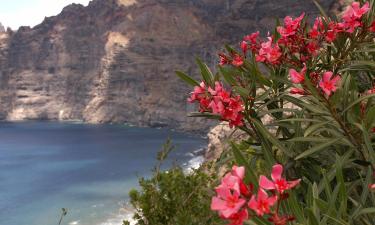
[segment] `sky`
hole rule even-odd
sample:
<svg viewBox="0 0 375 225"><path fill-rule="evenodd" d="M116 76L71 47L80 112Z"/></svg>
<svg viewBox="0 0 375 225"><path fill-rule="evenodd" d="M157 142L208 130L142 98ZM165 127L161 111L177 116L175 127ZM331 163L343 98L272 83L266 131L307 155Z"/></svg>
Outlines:
<svg viewBox="0 0 375 225"><path fill-rule="evenodd" d="M59 14L64 7L65 6L72 3L78 3L82 4L86 6L90 0L0 0L0 22L6 27L10 27L14 30L16 30L21 26L30 26L32 27L42 22L46 16L53 16Z"/></svg>

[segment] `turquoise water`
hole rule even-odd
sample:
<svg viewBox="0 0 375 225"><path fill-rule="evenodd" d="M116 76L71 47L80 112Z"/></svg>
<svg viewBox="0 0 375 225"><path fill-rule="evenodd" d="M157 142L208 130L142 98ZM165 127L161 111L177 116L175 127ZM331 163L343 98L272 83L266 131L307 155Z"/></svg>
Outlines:
<svg viewBox="0 0 375 225"><path fill-rule="evenodd" d="M137 186L137 180L139 176L148 176L155 163L156 152L169 136L179 148L170 157L169 164L174 163L185 164L194 157L188 153L205 146L206 142L204 139L162 129L139 128L110 125L89 125L68 123L46 122L23 122L21 123L0 123L0 225L53 225L58 223L60 212L63 207L68 209L68 213L62 224L77 225L105 225L120 224L121 219L130 212L126 210L127 194L130 189Z"/></svg>

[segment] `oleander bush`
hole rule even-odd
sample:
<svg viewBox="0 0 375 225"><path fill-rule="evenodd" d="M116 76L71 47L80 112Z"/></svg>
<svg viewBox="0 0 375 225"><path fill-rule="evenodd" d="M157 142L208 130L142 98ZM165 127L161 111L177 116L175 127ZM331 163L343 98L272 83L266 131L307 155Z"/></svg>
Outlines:
<svg viewBox="0 0 375 225"><path fill-rule="evenodd" d="M283 22L277 22L274 32L263 39L258 31L244 37L238 49L227 46L219 56L220 61L216 73L212 73L208 66L198 59L197 62L203 79L199 82L182 72L177 72L178 76L194 88L188 101L198 105L198 112L190 115L223 121L227 121L230 127L244 131L249 137L240 144L232 143L229 151L233 160L226 160L227 167L234 166L220 181L211 200L211 209L218 212L218 217L232 225L248 224L281 225L291 224L316 225L346 224L365 225L375 224L374 170L375 166L375 82L375 0L352 2L337 20L330 19L319 5L322 15L309 25L307 16L303 13L298 18L286 17ZM243 146L247 146L252 151L245 151ZM263 169L259 169L259 161Z"/></svg>

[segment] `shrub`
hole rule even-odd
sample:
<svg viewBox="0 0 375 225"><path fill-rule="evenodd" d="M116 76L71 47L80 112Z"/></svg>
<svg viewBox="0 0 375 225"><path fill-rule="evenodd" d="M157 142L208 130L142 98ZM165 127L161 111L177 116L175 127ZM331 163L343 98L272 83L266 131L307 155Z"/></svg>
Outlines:
<svg viewBox="0 0 375 225"><path fill-rule="evenodd" d="M133 190L129 193L130 201L136 212L133 218L137 225L200 225L216 225L223 224L221 220L210 210L210 199L212 195L212 184L215 180L215 176L210 176L202 169L194 170L189 173L185 173L181 167L174 167L166 171L160 171L160 163L155 169L153 175L150 179L142 178L139 180L140 190ZM158 157L159 160L164 160L172 149L170 142L168 141L163 150ZM130 223L125 221L125 225Z"/></svg>
<svg viewBox="0 0 375 225"><path fill-rule="evenodd" d="M296 18L286 17L283 25L278 24L273 33L262 41L258 32L245 36L238 50L226 45L226 52L219 54L218 72L214 75L208 67L198 59L197 61L203 79L200 83L182 72L177 72L178 76L194 87L188 102L199 104L199 112L190 115L226 121L235 129L240 129L247 133L249 137L245 142L251 146L257 146L251 155L242 151L237 144L232 143L231 153L237 165L246 168L246 175L243 181L244 186L252 185L259 191L246 198L234 186L228 188L233 198L251 199L266 195L275 196L278 201L285 198L277 207L277 214L271 211L261 214L244 203L240 207L232 202L227 203L236 208L230 213L224 213L216 207L222 217L230 221L232 225L245 223L250 224L273 224L277 225L294 224L375 224L375 197L371 191L375 166L374 136L375 118L375 87L374 83L375 67L375 0L352 2L341 16L339 21L332 20L322 10L322 16L316 18L313 25L309 25L305 13ZM291 180L302 179L299 187L292 192L288 190L286 196L276 195L275 191L267 190L260 184L261 173L255 169L259 160L262 161L262 171L271 171L275 165L284 165L286 179ZM288 215L287 220L276 221L274 215ZM217 198L223 198L220 187L217 191ZM236 179L231 185L242 185Z"/></svg>

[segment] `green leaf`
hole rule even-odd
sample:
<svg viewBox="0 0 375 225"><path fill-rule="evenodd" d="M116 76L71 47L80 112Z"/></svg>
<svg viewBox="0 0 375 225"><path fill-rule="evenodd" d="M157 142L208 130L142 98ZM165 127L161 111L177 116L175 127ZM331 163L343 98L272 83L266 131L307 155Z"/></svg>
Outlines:
<svg viewBox="0 0 375 225"><path fill-rule="evenodd" d="M177 76L188 84L192 86L199 86L199 83L195 80L186 74L180 71L177 71L175 72Z"/></svg>
<svg viewBox="0 0 375 225"><path fill-rule="evenodd" d="M253 184L256 190L258 187L258 181L257 177L254 172L254 167L251 166L245 158L242 153L240 149L238 149L236 145L233 143L231 143L232 150L236 161L237 165L242 166L244 166L246 169L246 177L249 182L253 183Z"/></svg>
<svg viewBox="0 0 375 225"><path fill-rule="evenodd" d="M293 214L297 219L297 221L301 222L305 222L305 216L302 208L300 202L298 202L297 198L294 192L291 192L288 201L288 205L290 208Z"/></svg>
<svg viewBox="0 0 375 225"><path fill-rule="evenodd" d="M359 211L361 212L358 213L358 217L359 215L368 214L374 214L375 212L375 207L371 207L373 208L365 208Z"/></svg>
<svg viewBox="0 0 375 225"><path fill-rule="evenodd" d="M198 58L197 57L196 61L198 65L200 68L201 74L203 79L206 83L207 84L212 87L214 86L214 80L213 82L214 77L212 73L206 64L205 64Z"/></svg>
<svg viewBox="0 0 375 225"><path fill-rule="evenodd" d="M285 146L267 130L262 123L257 120L253 119L252 121L259 132L260 132L264 139L269 141L273 144L286 155L290 157L292 157L292 155ZM271 160L270 163L273 161L274 164L275 160L272 154L272 153L267 151L266 153L269 159Z"/></svg>
<svg viewBox="0 0 375 225"><path fill-rule="evenodd" d="M219 70L223 77L225 81L229 84L233 86L234 84L235 86L237 82L234 78L233 75L232 70L219 66Z"/></svg>
<svg viewBox="0 0 375 225"><path fill-rule="evenodd" d="M313 0L314 3L319 10L322 16L326 18L330 18L327 16L327 14L323 8L320 4L320 3L315 0Z"/></svg>
<svg viewBox="0 0 375 225"><path fill-rule="evenodd" d="M249 90L245 88L237 86L234 86L233 88L235 92L239 94L242 98L247 99L249 95Z"/></svg>
<svg viewBox="0 0 375 225"><path fill-rule="evenodd" d="M309 221L308 219L309 223L308 225L319 225L319 223L317 217L316 217L311 209L306 209L306 212L309 219Z"/></svg>
<svg viewBox="0 0 375 225"><path fill-rule="evenodd" d="M361 96L363 97L359 98L353 102L348 106L341 112L343 114L348 110L354 106L358 104L364 100L370 98L375 97L375 94L368 94L370 95Z"/></svg>
<svg viewBox="0 0 375 225"><path fill-rule="evenodd" d="M296 157L295 160L297 160L308 157L309 156L323 150L328 147L337 142L342 139L340 138L336 138L338 139L334 139L328 142L317 145L307 150L301 154Z"/></svg>
<svg viewBox="0 0 375 225"><path fill-rule="evenodd" d="M366 128L368 128L368 129L372 127L375 121L375 106L373 106L367 111L366 116L366 126L367 124Z"/></svg>

